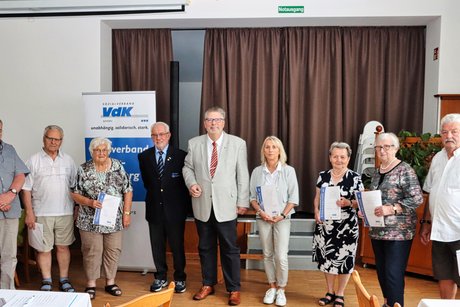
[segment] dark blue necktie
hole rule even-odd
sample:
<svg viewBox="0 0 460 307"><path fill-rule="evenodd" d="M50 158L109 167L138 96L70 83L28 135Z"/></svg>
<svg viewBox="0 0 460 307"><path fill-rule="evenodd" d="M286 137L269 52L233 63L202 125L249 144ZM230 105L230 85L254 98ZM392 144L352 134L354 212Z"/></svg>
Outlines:
<svg viewBox="0 0 460 307"><path fill-rule="evenodd" d="M158 163L157 164L159 177L162 178L164 170L164 165L163 156L162 158L163 152L161 151L157 152L159 153Z"/></svg>

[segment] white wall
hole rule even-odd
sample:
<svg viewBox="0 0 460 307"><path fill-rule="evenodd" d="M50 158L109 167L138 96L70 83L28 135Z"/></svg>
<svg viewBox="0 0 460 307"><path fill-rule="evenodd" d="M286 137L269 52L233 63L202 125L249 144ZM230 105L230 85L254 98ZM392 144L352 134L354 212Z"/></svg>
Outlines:
<svg viewBox="0 0 460 307"><path fill-rule="evenodd" d="M46 125L57 124L63 127L65 132L63 148L79 161L83 161L83 115L81 99L81 92L100 91L100 23L97 19L87 18L69 18L65 19L16 19L12 20L0 19L0 36L2 44L0 51L0 102L1 106L0 117L4 123L3 137L5 141L14 145L21 157L25 160L34 152L38 151L42 144L43 129Z"/></svg>
<svg viewBox="0 0 460 307"><path fill-rule="evenodd" d="M438 92L447 93L460 93L460 87L460 41L458 37L460 22L457 15L460 10L460 4L455 0L398 0L376 1L356 0L302 1L305 6L306 14L282 15L277 13L277 5L297 5L299 1L247 0L192 0L185 12L134 16L43 18L0 19L0 37L2 44L0 51L0 117L4 122L4 140L13 144L24 159L40 148L42 131L47 124L55 123L64 127L66 134L63 148L72 155L78 163L83 162L83 117L80 98L82 92L92 92L109 89L111 85L110 46L110 27L163 27L184 28L237 26L350 25L428 25L427 43L431 49L439 42L440 58L439 63L427 63L427 90L425 96L424 128L432 130L436 123L429 97ZM188 125L194 123L194 119L187 116ZM187 126L181 123L181 131Z"/></svg>
<svg viewBox="0 0 460 307"><path fill-rule="evenodd" d="M426 48L425 71L425 85L424 106L423 127L423 131L433 133L437 132L438 104L438 100L433 96L438 93L439 79L439 64L440 60L433 60L433 53L435 48L439 48L440 44L441 18L438 18L427 25L426 36Z"/></svg>

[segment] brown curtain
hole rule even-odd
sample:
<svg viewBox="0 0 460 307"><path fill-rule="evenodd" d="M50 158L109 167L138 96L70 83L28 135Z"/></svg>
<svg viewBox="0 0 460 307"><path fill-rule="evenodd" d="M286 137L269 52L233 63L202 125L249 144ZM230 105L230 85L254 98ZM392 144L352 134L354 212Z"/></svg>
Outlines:
<svg viewBox="0 0 460 307"><path fill-rule="evenodd" d="M276 123L281 119L280 107L281 29L209 29L205 33L204 65L201 114L208 108L215 105L223 107L227 112L226 130L232 134L239 136L248 141L248 158L250 170L260 163L260 147L266 135L280 135L280 129Z"/></svg>
<svg viewBox="0 0 460 307"><path fill-rule="evenodd" d="M301 194L301 210L313 212L313 199L318 172L329 168L328 149L331 142L338 140L348 142L356 151L359 135L367 121L376 120L382 122L386 130L396 132L404 128L420 132L422 127L425 36L425 27L376 27L372 28L313 27L307 28L263 29L211 29L206 32L202 94L202 110L214 105L222 106L228 110L227 128L230 133L243 137L247 142L250 169L258 164L261 142L266 135L275 134L281 138L287 150L290 164L296 168Z"/></svg>
<svg viewBox="0 0 460 307"><path fill-rule="evenodd" d="M170 121L170 62L173 58L171 33L170 29L125 29L119 30L112 30L112 58L113 80L112 85L113 91L143 91L152 90L156 91L156 114L157 120L168 122Z"/></svg>
<svg viewBox="0 0 460 307"><path fill-rule="evenodd" d="M424 98L425 44L425 27L380 27L378 28L343 28L343 50L344 92L343 96L344 104L344 115L343 119L344 137L352 145L357 144L364 125L368 120L376 120L382 123L387 131L396 133L403 129L422 133L423 104Z"/></svg>
<svg viewBox="0 0 460 307"><path fill-rule="evenodd" d="M342 127L343 113L342 93L343 89L342 72L342 44L340 28L287 28L286 33L286 87L286 111L288 115L288 142L284 144L288 149L289 162L296 170L301 196L302 209L313 212L313 200L316 180L320 171L328 168L328 153L329 145L335 140L342 140L344 131Z"/></svg>

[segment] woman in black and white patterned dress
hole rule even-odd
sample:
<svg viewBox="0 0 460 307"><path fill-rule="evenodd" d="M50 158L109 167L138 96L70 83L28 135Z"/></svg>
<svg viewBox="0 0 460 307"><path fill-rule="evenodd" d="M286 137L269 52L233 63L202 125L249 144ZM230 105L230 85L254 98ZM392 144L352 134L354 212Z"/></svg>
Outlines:
<svg viewBox="0 0 460 307"><path fill-rule="evenodd" d="M320 172L317 182L316 195L314 200L316 225L313 241L313 261L318 262L318 269L325 274L327 289L326 295L317 302L322 306L333 303L334 306L344 306L344 291L354 266L359 234L358 222L355 197L354 192L364 190L360 175L353 171L348 169L351 153L351 149L348 144L340 142L335 142L330 146L329 157L332 168L331 170ZM319 207L321 187L329 187L337 185L340 189L341 198L337 201L337 205L341 208L341 220L329 220L321 221ZM337 288L335 288L335 281L338 280Z"/></svg>

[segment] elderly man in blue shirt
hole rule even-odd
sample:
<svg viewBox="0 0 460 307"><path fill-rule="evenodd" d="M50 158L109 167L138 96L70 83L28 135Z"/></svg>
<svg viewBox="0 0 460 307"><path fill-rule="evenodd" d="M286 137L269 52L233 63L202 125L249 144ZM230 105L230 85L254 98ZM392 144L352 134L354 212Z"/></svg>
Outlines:
<svg viewBox="0 0 460 307"><path fill-rule="evenodd" d="M17 261L16 257L17 249L17 239L19 219L21 213L21 209L18 194L24 183L25 177L29 172L26 166L17 154L13 146L2 141L3 123L0 119L0 272L0 289L14 289L14 275Z"/></svg>

